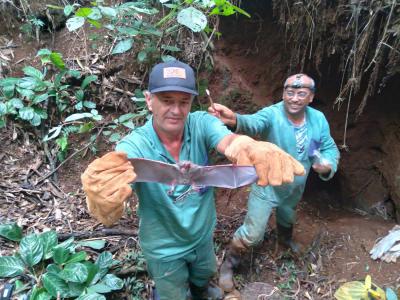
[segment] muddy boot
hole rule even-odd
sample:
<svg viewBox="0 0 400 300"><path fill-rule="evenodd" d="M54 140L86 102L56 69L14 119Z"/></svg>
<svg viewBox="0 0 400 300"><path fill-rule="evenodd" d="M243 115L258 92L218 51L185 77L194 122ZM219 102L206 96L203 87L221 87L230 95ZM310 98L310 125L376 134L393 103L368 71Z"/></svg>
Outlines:
<svg viewBox="0 0 400 300"><path fill-rule="evenodd" d="M298 255L301 253L299 245L293 241L292 237L293 235L293 226L287 227L281 225L277 223L278 242L285 247L290 249L294 254Z"/></svg>
<svg viewBox="0 0 400 300"><path fill-rule="evenodd" d="M246 247L238 240L232 240L229 247L228 251L227 251L225 259L220 268L219 282L219 286L226 292L230 292L234 290L233 273L233 269L239 265L240 261L240 257L241 253L245 251Z"/></svg>
<svg viewBox="0 0 400 300"><path fill-rule="evenodd" d="M199 287L193 284L194 283L189 283L189 289L190 293L188 298L194 300L222 300L224 296L222 289L216 286L211 284L207 284L207 285L203 287Z"/></svg>

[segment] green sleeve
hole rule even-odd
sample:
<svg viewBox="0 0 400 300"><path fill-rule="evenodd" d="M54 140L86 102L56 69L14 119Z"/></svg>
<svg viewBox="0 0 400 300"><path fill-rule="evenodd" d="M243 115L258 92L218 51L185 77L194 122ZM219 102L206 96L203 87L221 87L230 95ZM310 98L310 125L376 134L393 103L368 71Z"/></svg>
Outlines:
<svg viewBox="0 0 400 300"><path fill-rule="evenodd" d="M237 118L237 122L236 131L238 133L244 134L252 136L261 135L263 131L269 127L272 120L272 112L271 108L267 107L253 114L246 115L236 114Z"/></svg>
<svg viewBox="0 0 400 300"><path fill-rule="evenodd" d="M217 146L224 137L232 133L219 119L207 113L199 115L201 122L198 127L202 129L202 134L206 140L206 144L208 149L216 149Z"/></svg>

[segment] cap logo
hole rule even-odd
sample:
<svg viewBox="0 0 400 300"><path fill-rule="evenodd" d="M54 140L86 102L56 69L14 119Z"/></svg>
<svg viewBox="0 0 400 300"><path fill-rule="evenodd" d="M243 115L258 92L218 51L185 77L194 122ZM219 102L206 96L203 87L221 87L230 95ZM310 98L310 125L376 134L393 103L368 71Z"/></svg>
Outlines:
<svg viewBox="0 0 400 300"><path fill-rule="evenodd" d="M177 78L186 79L186 71L184 68L174 67L168 67L163 69L163 77L166 78Z"/></svg>

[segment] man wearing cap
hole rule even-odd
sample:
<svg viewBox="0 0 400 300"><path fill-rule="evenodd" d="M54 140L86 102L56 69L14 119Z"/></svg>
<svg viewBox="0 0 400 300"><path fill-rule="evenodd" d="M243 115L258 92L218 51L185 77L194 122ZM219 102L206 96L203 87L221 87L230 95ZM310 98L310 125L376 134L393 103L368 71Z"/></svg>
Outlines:
<svg viewBox="0 0 400 300"><path fill-rule="evenodd" d="M277 185L293 181L294 175L304 175L304 169L301 164L276 146L266 142L258 142L247 136L232 134L221 121L205 112L190 112L193 96L197 95L195 77L191 67L179 61L156 64L149 75L149 92L145 93L146 102L152 117L141 127L134 130L117 144L115 152L111 152L91 163L82 176L83 187L87 197L88 208L92 215L105 225L110 226L122 216L125 200L131 195L133 187L137 195L139 202L138 214L140 218L139 231L140 244L147 263L147 269L154 280L160 300L184 300L189 289L193 299L219 299L222 295L221 290L209 288L209 281L216 272L216 261L213 245L213 232L216 221L216 215L213 191L210 187L199 190L192 190L190 186L179 185L172 188L165 184L150 182L135 182L136 174L127 158L145 158L173 164L182 161L189 161L198 165L207 165L209 150L214 149L225 155L233 162L255 165L260 185L272 184Z"/></svg>
<svg viewBox="0 0 400 300"><path fill-rule="evenodd" d="M219 286L228 292L234 289L233 277L233 268L239 264L240 254L263 240L266 228L272 209L276 207L276 214L278 241L284 246L290 248L294 253L299 253L299 249L292 239L293 226L295 222L295 209L303 194L307 177L311 167L317 172L322 180L329 180L336 173L339 157L339 152L330 132L328 123L323 113L308 106L313 100L315 91L315 80L304 74L296 74L287 78L284 84L282 100L251 115L242 115L234 112L225 106L215 103L208 111L222 120L229 127L239 133L260 136L262 140L266 140L275 144L301 162L306 171L306 176L296 177L293 183L280 186L261 186L253 183L249 197L248 210L242 226L238 228L233 237L227 254L220 270Z"/></svg>

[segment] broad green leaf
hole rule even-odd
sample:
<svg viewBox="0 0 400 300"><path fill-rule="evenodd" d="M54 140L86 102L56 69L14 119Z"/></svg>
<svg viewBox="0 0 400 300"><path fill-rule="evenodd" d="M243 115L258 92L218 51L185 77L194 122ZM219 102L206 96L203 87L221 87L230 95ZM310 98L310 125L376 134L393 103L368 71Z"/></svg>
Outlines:
<svg viewBox="0 0 400 300"><path fill-rule="evenodd" d="M92 262L86 261L82 263L87 267L88 271L88 277L86 281L87 286L88 285L90 285L96 282L92 282L94 281L95 277L98 273L99 269L98 265L93 264ZM106 271L107 273L107 270Z"/></svg>
<svg viewBox="0 0 400 300"><path fill-rule="evenodd" d="M6 115L7 111L7 107L5 103L1 102L0 103L0 116L2 116Z"/></svg>
<svg viewBox="0 0 400 300"><path fill-rule="evenodd" d="M121 123L125 122L131 119L137 115L133 113L127 113L129 114L125 114L123 115L118 118L118 122Z"/></svg>
<svg viewBox="0 0 400 300"><path fill-rule="evenodd" d="M86 20L96 28L99 29L102 27L102 24L98 21L90 19L88 19Z"/></svg>
<svg viewBox="0 0 400 300"><path fill-rule="evenodd" d="M66 263L68 264L78 262L85 261L87 257L87 255L85 251L82 251L75 253L70 257Z"/></svg>
<svg viewBox="0 0 400 300"><path fill-rule="evenodd" d="M32 90L37 86L37 79L33 77L23 77L17 84L17 86L23 89L27 89Z"/></svg>
<svg viewBox="0 0 400 300"><path fill-rule="evenodd" d="M123 283L122 279L121 279L116 276L112 274L107 274L100 283L106 284L108 286L112 289L114 290L118 290L122 288L123 287Z"/></svg>
<svg viewBox="0 0 400 300"><path fill-rule="evenodd" d="M118 32L131 36L137 36L140 32L137 30L133 28L129 27L125 27L117 26L117 28Z"/></svg>
<svg viewBox="0 0 400 300"><path fill-rule="evenodd" d="M62 279L55 274L51 273L47 273L42 276L42 281L43 285L46 289L49 294L54 297L60 297L62 298L69 297L69 288L67 283Z"/></svg>
<svg viewBox="0 0 400 300"><path fill-rule="evenodd" d="M35 285L30 296L29 300L48 300L52 299L52 296L49 294L47 292L45 288L39 288Z"/></svg>
<svg viewBox="0 0 400 300"><path fill-rule="evenodd" d="M84 91L80 89L75 92L75 96L79 102L83 101L84 97Z"/></svg>
<svg viewBox="0 0 400 300"><path fill-rule="evenodd" d="M94 285L88 288L88 292L100 293L101 294L108 293L112 291L113 289L105 284L103 283L99 283Z"/></svg>
<svg viewBox="0 0 400 300"><path fill-rule="evenodd" d="M80 8L76 11L75 15L78 17L88 17L93 11L93 9L91 8L85 7L81 7L83 8Z"/></svg>
<svg viewBox="0 0 400 300"><path fill-rule="evenodd" d="M69 291L70 297L77 297L83 294L86 288L86 284L82 283L68 282Z"/></svg>
<svg viewBox="0 0 400 300"><path fill-rule="evenodd" d="M3 277L14 277L20 275L24 273L25 266L23 262L19 258L12 256L0 256L0 278Z"/></svg>
<svg viewBox="0 0 400 300"><path fill-rule="evenodd" d="M102 116L100 115L94 115L92 118L93 120L100 121L102 120Z"/></svg>
<svg viewBox="0 0 400 300"><path fill-rule="evenodd" d="M75 8L71 5L67 5L65 6L63 12L64 10L64 15L68 17L73 11L74 9Z"/></svg>
<svg viewBox="0 0 400 300"><path fill-rule="evenodd" d="M68 282L72 282L81 283L85 282L88 276L88 270L84 264L77 262L75 263L70 263L66 264L64 268L58 275L63 279Z"/></svg>
<svg viewBox="0 0 400 300"><path fill-rule="evenodd" d="M134 121L131 120L127 121L121 124L124 126L130 129L135 129L136 127L136 125L132 122Z"/></svg>
<svg viewBox="0 0 400 300"><path fill-rule="evenodd" d="M93 115L90 113L75 113L77 114L73 114L67 117L64 121L65 122L70 122L78 120L85 118L91 118Z"/></svg>
<svg viewBox="0 0 400 300"><path fill-rule="evenodd" d="M85 133L91 131L94 127L94 126L93 122L87 122L80 126L79 131L79 133Z"/></svg>
<svg viewBox="0 0 400 300"><path fill-rule="evenodd" d="M122 4L119 6L119 10L124 13L130 15L131 12L135 13L136 12L152 15L158 13L158 10L154 8L153 8L147 4L149 2L142 2L138 1L140 2L129 2Z"/></svg>
<svg viewBox="0 0 400 300"><path fill-rule="evenodd" d="M87 75L81 84L81 88L84 89L92 82L97 80L98 77L95 75L89 75L88 77Z"/></svg>
<svg viewBox="0 0 400 300"><path fill-rule="evenodd" d="M51 61L58 69L63 70L65 69L65 64L60 53L56 52L52 52L50 55L50 59ZM62 76L66 75L64 74L66 73L62 73Z"/></svg>
<svg viewBox="0 0 400 300"><path fill-rule="evenodd" d="M65 151L67 149L68 143L68 139L66 135L63 136L57 139L56 140L57 145L59 145L61 151Z"/></svg>
<svg viewBox="0 0 400 300"><path fill-rule="evenodd" d="M37 104L42 102L48 99L49 97L50 96L46 93L38 95L35 95L32 102L33 104Z"/></svg>
<svg viewBox="0 0 400 300"><path fill-rule="evenodd" d="M62 270L61 267L55 264L50 264L46 267L46 271L49 273L55 274L57 275Z"/></svg>
<svg viewBox="0 0 400 300"><path fill-rule="evenodd" d="M77 243L79 245L85 247L87 247L98 250L103 249L105 247L106 241L104 240L91 240L89 241L81 241Z"/></svg>
<svg viewBox="0 0 400 300"><path fill-rule="evenodd" d="M122 138L120 134L118 133L114 133L109 137L109 141L113 143L117 142L118 141Z"/></svg>
<svg viewBox="0 0 400 300"><path fill-rule="evenodd" d="M124 39L126 40L122 40L116 44L112 51L112 54L118 54L123 53L131 49L133 44L133 40L131 39Z"/></svg>
<svg viewBox="0 0 400 300"><path fill-rule="evenodd" d="M93 115L98 115L98 111L95 109L91 109L90 113Z"/></svg>
<svg viewBox="0 0 400 300"><path fill-rule="evenodd" d="M83 101L83 106L90 109L96 108L96 103L91 101Z"/></svg>
<svg viewBox="0 0 400 300"><path fill-rule="evenodd" d="M176 59L176 58L170 55L162 55L161 58L163 62L168 62L177 60Z"/></svg>
<svg viewBox="0 0 400 300"><path fill-rule="evenodd" d="M4 86L2 89L5 97L8 98L12 98L14 96L15 86L16 85L7 85L9 86Z"/></svg>
<svg viewBox="0 0 400 300"><path fill-rule="evenodd" d="M15 223L11 223L9 224L0 224L0 236L1 236L10 240L15 241L20 241L22 238L22 228L20 227ZM1 104L2 104L5 106L2 102Z"/></svg>
<svg viewBox="0 0 400 300"><path fill-rule="evenodd" d="M40 56L49 55L51 54L51 51L48 49L44 48L42 49L41 49L38 51L36 56Z"/></svg>
<svg viewBox="0 0 400 300"><path fill-rule="evenodd" d="M113 18L117 16L117 11L113 8L109 7L99 6L99 8L102 14L103 15L110 18Z"/></svg>
<svg viewBox="0 0 400 300"><path fill-rule="evenodd" d="M80 16L75 16L77 17L73 17L67 20L66 25L68 30L70 31L74 31L78 29L83 26L85 22L85 18Z"/></svg>
<svg viewBox="0 0 400 300"><path fill-rule="evenodd" d="M34 109L31 107L24 107L19 110L19 117L24 120L28 120L28 121L34 118Z"/></svg>
<svg viewBox="0 0 400 300"><path fill-rule="evenodd" d="M68 70L68 74L73 77L78 79L79 78L81 77L81 72L77 70L70 70L72 69Z"/></svg>
<svg viewBox="0 0 400 300"><path fill-rule="evenodd" d="M145 61L145 60L147 57L147 52L145 51L140 51L138 54L137 58L139 62L141 62Z"/></svg>
<svg viewBox="0 0 400 300"><path fill-rule="evenodd" d="M160 47L165 50L173 52L177 52L181 51L181 49L175 46L163 45Z"/></svg>
<svg viewBox="0 0 400 300"><path fill-rule="evenodd" d="M28 99L33 99L35 95L35 92L30 89L26 89L18 87L16 88L17 92L21 95L19 96L26 97Z"/></svg>
<svg viewBox="0 0 400 300"><path fill-rule="evenodd" d="M70 251L67 249L59 245L57 247L53 248L53 260L58 264L63 264L69 259L70 255Z"/></svg>
<svg viewBox="0 0 400 300"><path fill-rule="evenodd" d="M206 26L207 24L207 17L199 10L193 7L189 7L184 9L183 9L178 13L177 18L178 23L182 24L190 29L194 32L199 32L203 30Z"/></svg>
<svg viewBox="0 0 400 300"><path fill-rule="evenodd" d="M23 108L24 106L23 101L22 103L21 99L17 98L13 98L8 101L7 105L14 108L19 109Z"/></svg>
<svg viewBox="0 0 400 300"><path fill-rule="evenodd" d="M74 105L74 107L75 109L80 111L81 110L83 109L83 101L80 101Z"/></svg>
<svg viewBox="0 0 400 300"><path fill-rule="evenodd" d="M21 256L25 263L29 266L33 266L39 263L41 260L43 256L43 246L39 237L37 234L31 234L22 238L19 247L19 252Z"/></svg>
<svg viewBox="0 0 400 300"><path fill-rule="evenodd" d="M27 66L23 68L23 71L25 75L33 77L39 80L43 80L44 76L44 74L42 72L31 66Z"/></svg>
<svg viewBox="0 0 400 300"><path fill-rule="evenodd" d="M6 125L5 119L6 118L2 117L0 119L0 128L4 128Z"/></svg>
<svg viewBox="0 0 400 300"><path fill-rule="evenodd" d="M102 15L99 9L95 7L91 9L93 10L92 11L88 16L87 15L88 19L97 21L98 19L99 21L102 17Z"/></svg>
<svg viewBox="0 0 400 300"><path fill-rule="evenodd" d="M62 128L61 124L60 126L54 127L50 130L48 134L44 137L43 141L45 142L52 139L57 137L60 133L62 129Z"/></svg>
<svg viewBox="0 0 400 300"><path fill-rule="evenodd" d="M3 87L8 86L12 85L10 86L15 86L20 80L20 78L7 77L7 78L0 79L0 86Z"/></svg>
<svg viewBox="0 0 400 300"><path fill-rule="evenodd" d="M104 296L100 294L95 293L91 293L89 294L83 295L77 298L76 300L106 300L105 296Z"/></svg>
<svg viewBox="0 0 400 300"><path fill-rule="evenodd" d="M34 114L33 118L28 121L32 124L31 125L36 127L40 125L41 123L41 119L40 115L39 115L34 112Z"/></svg>
<svg viewBox="0 0 400 300"><path fill-rule="evenodd" d="M35 114L39 115L41 119L47 119L48 117L46 110L38 107L36 107L34 108Z"/></svg>
<svg viewBox="0 0 400 300"><path fill-rule="evenodd" d="M110 253L111 252L105 251L101 253L96 260L95 264L99 266L100 269L105 269L109 267L113 262L112 254Z"/></svg>

